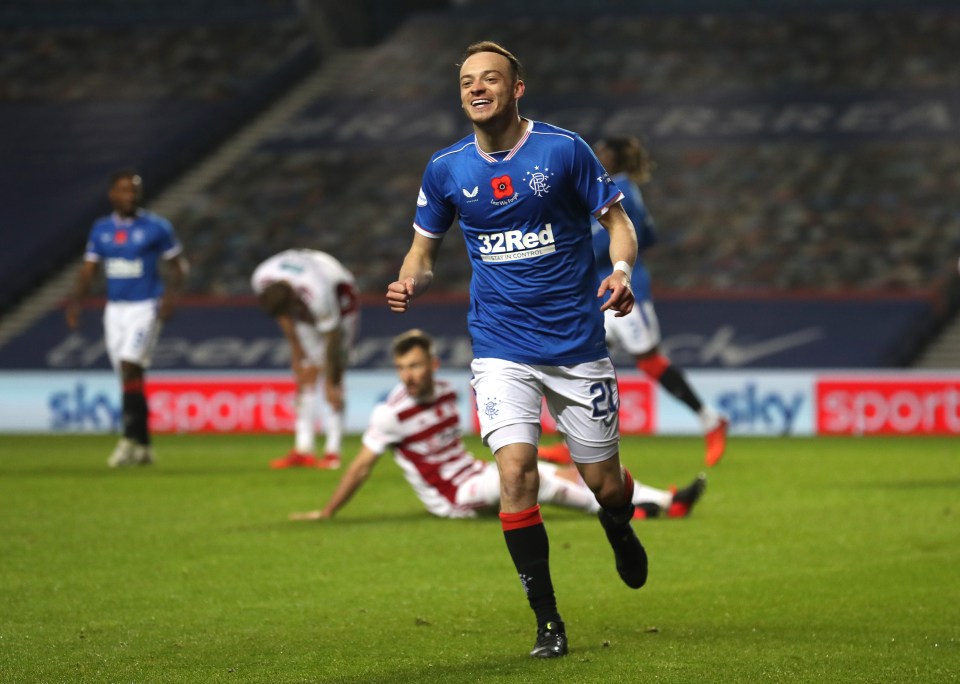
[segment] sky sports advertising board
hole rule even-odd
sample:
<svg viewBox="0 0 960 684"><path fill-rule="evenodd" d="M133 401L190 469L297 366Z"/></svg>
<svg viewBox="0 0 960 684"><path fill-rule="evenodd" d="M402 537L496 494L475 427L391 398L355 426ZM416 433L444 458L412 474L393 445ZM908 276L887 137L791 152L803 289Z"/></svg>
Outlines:
<svg viewBox="0 0 960 684"><path fill-rule="evenodd" d="M924 373L904 371L833 372L744 370L738 371L692 370L687 374L705 402L712 403L731 420L731 434L743 436L882 435L960 435L960 373ZM151 426L156 433L250 433L293 432L295 389L289 376L258 372L211 374L157 372L148 379L147 388ZM120 394L115 376L109 371L44 372L0 372L0 432L63 433L105 433L120 431ZM690 410L638 372L628 371L619 373L621 430L624 434L699 435L699 425ZM397 381L393 372L384 370L356 370L347 375L347 431L362 433L372 408ZM476 432L478 422L467 370L445 370L439 373L458 389L463 431ZM544 413L545 432L555 431L555 423Z"/></svg>

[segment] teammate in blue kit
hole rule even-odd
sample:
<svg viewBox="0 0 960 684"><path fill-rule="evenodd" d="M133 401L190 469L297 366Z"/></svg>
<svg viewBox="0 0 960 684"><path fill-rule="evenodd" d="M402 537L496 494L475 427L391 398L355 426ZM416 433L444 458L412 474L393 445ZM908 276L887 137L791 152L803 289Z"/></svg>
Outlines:
<svg viewBox="0 0 960 684"><path fill-rule="evenodd" d="M83 261L65 310L68 326L74 330L79 322L80 306L101 263L105 274L107 302L104 313L105 342L110 360L121 381L123 435L108 460L110 467L152 464L153 458L148 421L148 408L144 390L145 369L149 367L162 323L172 312L176 295L182 285L186 270L182 246L176 237L169 220L138 207L142 197L142 179L134 171L124 170L111 176L108 195L114 213L96 221L90 232Z"/></svg>
<svg viewBox="0 0 960 684"><path fill-rule="evenodd" d="M647 578L647 556L633 530L632 477L620 464L617 379L604 341L604 310L627 315L635 302L629 279L638 250L634 227L620 204L623 196L583 139L572 132L521 117L517 106L525 90L521 65L507 49L488 41L468 46L460 70L461 105L475 132L433 156L427 165L417 203L413 240L396 280L388 286L387 299L391 310L402 313L429 286L442 238L457 216L473 268L468 324L475 357L471 365L482 437L495 456L500 474L500 515L505 541L539 626L532 657L557 657L568 653L567 636L557 606L549 568L549 543L538 504L537 447L540 435L540 410L543 397L567 440L576 467L602 507L598 516L614 551L618 573L628 586L639 589ZM591 245L592 216L609 232L612 272L598 283Z"/></svg>
<svg viewBox="0 0 960 684"><path fill-rule="evenodd" d="M672 364L660 349L661 334L651 295L650 275L639 256L632 275L631 284L637 301L633 309L627 316L617 317L608 312L605 318L606 339L609 345L619 347L634 356L638 368L660 384L672 395L685 404L697 415L706 440L705 462L709 466L715 466L724 455L728 422L709 405L704 404L688 382L682 370ZM603 139L594 144L594 150L604 167L624 194L622 205L636 228L638 239L638 251L642 253L657 242L652 218L643 200L639 185L650 179L650 163L648 155L640 140L633 136L616 136ZM609 255L609 236L600 224L593 222L593 249L599 277L608 274L613 268ZM540 448L540 457L562 463L568 448L561 442Z"/></svg>

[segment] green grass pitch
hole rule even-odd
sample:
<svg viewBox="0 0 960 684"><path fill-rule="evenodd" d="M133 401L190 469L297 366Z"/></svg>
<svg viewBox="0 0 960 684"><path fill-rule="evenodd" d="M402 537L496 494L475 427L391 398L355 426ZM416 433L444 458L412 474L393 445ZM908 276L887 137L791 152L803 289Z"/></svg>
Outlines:
<svg viewBox="0 0 960 684"><path fill-rule="evenodd" d="M545 509L555 587L571 643L568 658L540 662L527 657L536 626L506 551L497 520L445 521L427 515L388 457L336 521L289 523L287 513L319 506L342 471L270 471L267 461L287 451L290 436L159 436L156 467L114 471L105 466L114 436L0 436L0 682L444 682L943 682L960 680L960 440L945 438L733 438L724 461L710 471L706 495L690 519L635 522L652 561L648 586L634 592L621 584L596 519L570 510ZM623 458L637 479L656 486L687 483L702 467L702 442L686 438L626 438ZM471 437L471 449L486 458L486 451ZM347 454L359 443L350 437Z"/></svg>

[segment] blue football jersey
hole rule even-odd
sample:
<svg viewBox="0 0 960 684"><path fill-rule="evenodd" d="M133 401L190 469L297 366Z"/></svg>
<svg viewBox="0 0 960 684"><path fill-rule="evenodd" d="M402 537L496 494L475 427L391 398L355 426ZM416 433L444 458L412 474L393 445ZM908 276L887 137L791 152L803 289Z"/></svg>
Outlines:
<svg viewBox="0 0 960 684"><path fill-rule="evenodd" d="M638 186L624 173L613 175L613 180L625 194L621 205L633 223L636 231L638 243L638 257L632 273L631 284L637 301L651 300L651 286L650 275L642 260L642 252L656 243L657 239L652 218L647 209ZM614 270L609 254L610 238L606 230L598 222L593 223L593 247L599 280L608 276Z"/></svg>
<svg viewBox="0 0 960 684"><path fill-rule="evenodd" d="M426 166L413 228L426 236L441 237L458 216L473 269L468 324L476 357L492 357L528 364L565 365L595 360L607 356L602 317L596 293L597 278L591 246L591 217L600 215L623 197L588 145L576 134L541 122L530 122L524 136L511 150L491 155L480 149L473 134L434 155Z"/></svg>
<svg viewBox="0 0 960 684"><path fill-rule="evenodd" d="M174 257L182 252L182 246L176 237L169 221L149 211L140 210L133 219L121 219L116 213L96 221L91 230L86 247L85 260L102 262L107 287L107 298L111 301L140 301L157 298L162 295L164 287L159 268L160 261Z"/></svg>

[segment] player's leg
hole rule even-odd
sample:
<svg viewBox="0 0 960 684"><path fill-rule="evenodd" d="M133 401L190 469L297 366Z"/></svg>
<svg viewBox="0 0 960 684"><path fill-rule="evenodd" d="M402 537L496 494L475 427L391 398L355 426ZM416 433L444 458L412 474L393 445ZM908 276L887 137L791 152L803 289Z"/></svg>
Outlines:
<svg viewBox="0 0 960 684"><path fill-rule="evenodd" d="M656 381L669 393L687 406L697 415L707 442L706 462L712 466L722 458L725 447L727 423L711 406L704 404L698 394L689 383L683 370L675 366L660 350L661 333L658 319L653 304L649 299L637 303L630 315L619 318L611 316L604 319L609 339L613 334L618 344L635 357L637 368Z"/></svg>
<svg viewBox="0 0 960 684"><path fill-rule="evenodd" d="M302 382L297 382L296 389L296 402L294 442L294 452L304 457L313 457L315 448L315 439L317 406L317 385L320 378L315 366L311 370L307 371ZM299 466L305 463L298 463Z"/></svg>
<svg viewBox="0 0 960 684"><path fill-rule="evenodd" d="M656 518L664 514L670 517L684 517L689 514L705 488L705 476L701 474L691 485L679 490L674 487L669 490L656 488L634 480L632 502L635 507L634 518ZM559 467L549 464L541 464L539 468L540 472L540 502L575 508L590 513L598 513L600 506L595 497L575 467Z"/></svg>
<svg viewBox="0 0 960 684"><path fill-rule="evenodd" d="M341 461L342 440L345 420L343 409L334 407L327 401L325 387L326 377L322 373L317 381L315 396L320 409L324 434L324 443L323 456L315 460L315 467L323 469L336 469L340 467Z"/></svg>
<svg viewBox="0 0 960 684"><path fill-rule="evenodd" d="M345 423L345 401L343 406L337 407L332 406L324 399L320 402L323 409L323 422L325 439L323 457L317 461L317 468L335 469L339 467L341 463L342 442ZM340 327L342 360L344 369L347 365L349 356L349 351L353 346L358 326L358 312L344 313ZM321 335L320 340L323 347L323 353L326 354L324 339ZM325 391L321 387L322 396L325 397Z"/></svg>
<svg viewBox="0 0 960 684"><path fill-rule="evenodd" d="M129 422L127 418L128 410L124 396L120 354L123 341L125 305L108 302L104 310L103 320L106 349L112 366L121 385L121 437L107 461L110 467L116 467L134 464L133 452L135 445L134 441L126 436Z"/></svg>
<svg viewBox="0 0 960 684"><path fill-rule="evenodd" d="M309 365L296 375L295 380L296 384L294 430L294 448L285 456L271 461L270 466L274 469L282 469L296 467L313 467L317 462L314 456L318 394L317 384L320 377L318 364L322 358L322 345L313 326L298 321L295 326L295 331Z"/></svg>
<svg viewBox="0 0 960 684"><path fill-rule="evenodd" d="M634 518L647 519L663 516L674 518L688 516L705 491L706 485L706 476L702 473L684 488L659 489L634 480L632 502L635 507ZM539 502L574 508L590 513L597 513L600 507L593 493L586 485L576 467L558 467L553 464L539 464L540 478Z"/></svg>
<svg viewBox="0 0 960 684"><path fill-rule="evenodd" d="M148 407L145 395L144 386L145 373L142 367L124 359L121 363L121 379L123 391L122 409L124 426L124 436L139 446L149 446L151 441L148 426Z"/></svg>
<svg viewBox="0 0 960 684"><path fill-rule="evenodd" d="M586 485L575 468L566 468L562 469L547 463L538 464L540 487L539 485L538 499L541 504L549 504L571 508L590 513L597 513L600 507L592 491Z"/></svg>
<svg viewBox="0 0 960 684"><path fill-rule="evenodd" d="M528 366L492 359L475 359L470 366L473 372L472 384L476 394L482 439L495 454L500 482L501 522L505 543L537 621L537 639L530 656L546 658L567 654L567 638L558 610L549 567L549 542L537 499L539 484L536 451L540 433L541 384L536 372Z"/></svg>
<svg viewBox="0 0 960 684"><path fill-rule="evenodd" d="M597 361L561 367L544 368L547 404L566 440L581 476L600 504L599 518L615 556L617 570L622 580L632 588L639 588L645 583L647 575L647 555L631 526L634 510L633 498L634 484L629 472L621 467L619 457L619 393L615 371L609 358Z"/></svg>
<svg viewBox="0 0 960 684"><path fill-rule="evenodd" d="M111 465L139 464L146 465L153 463L153 457L149 427L149 411L145 393L145 373L150 364L162 324L156 316L156 303L152 301L141 302L109 305L110 320L107 326L108 347L113 349L111 356L115 361L121 381L122 393L123 448L118 445L118 451L124 451L124 456L115 452L117 458L111 457Z"/></svg>

